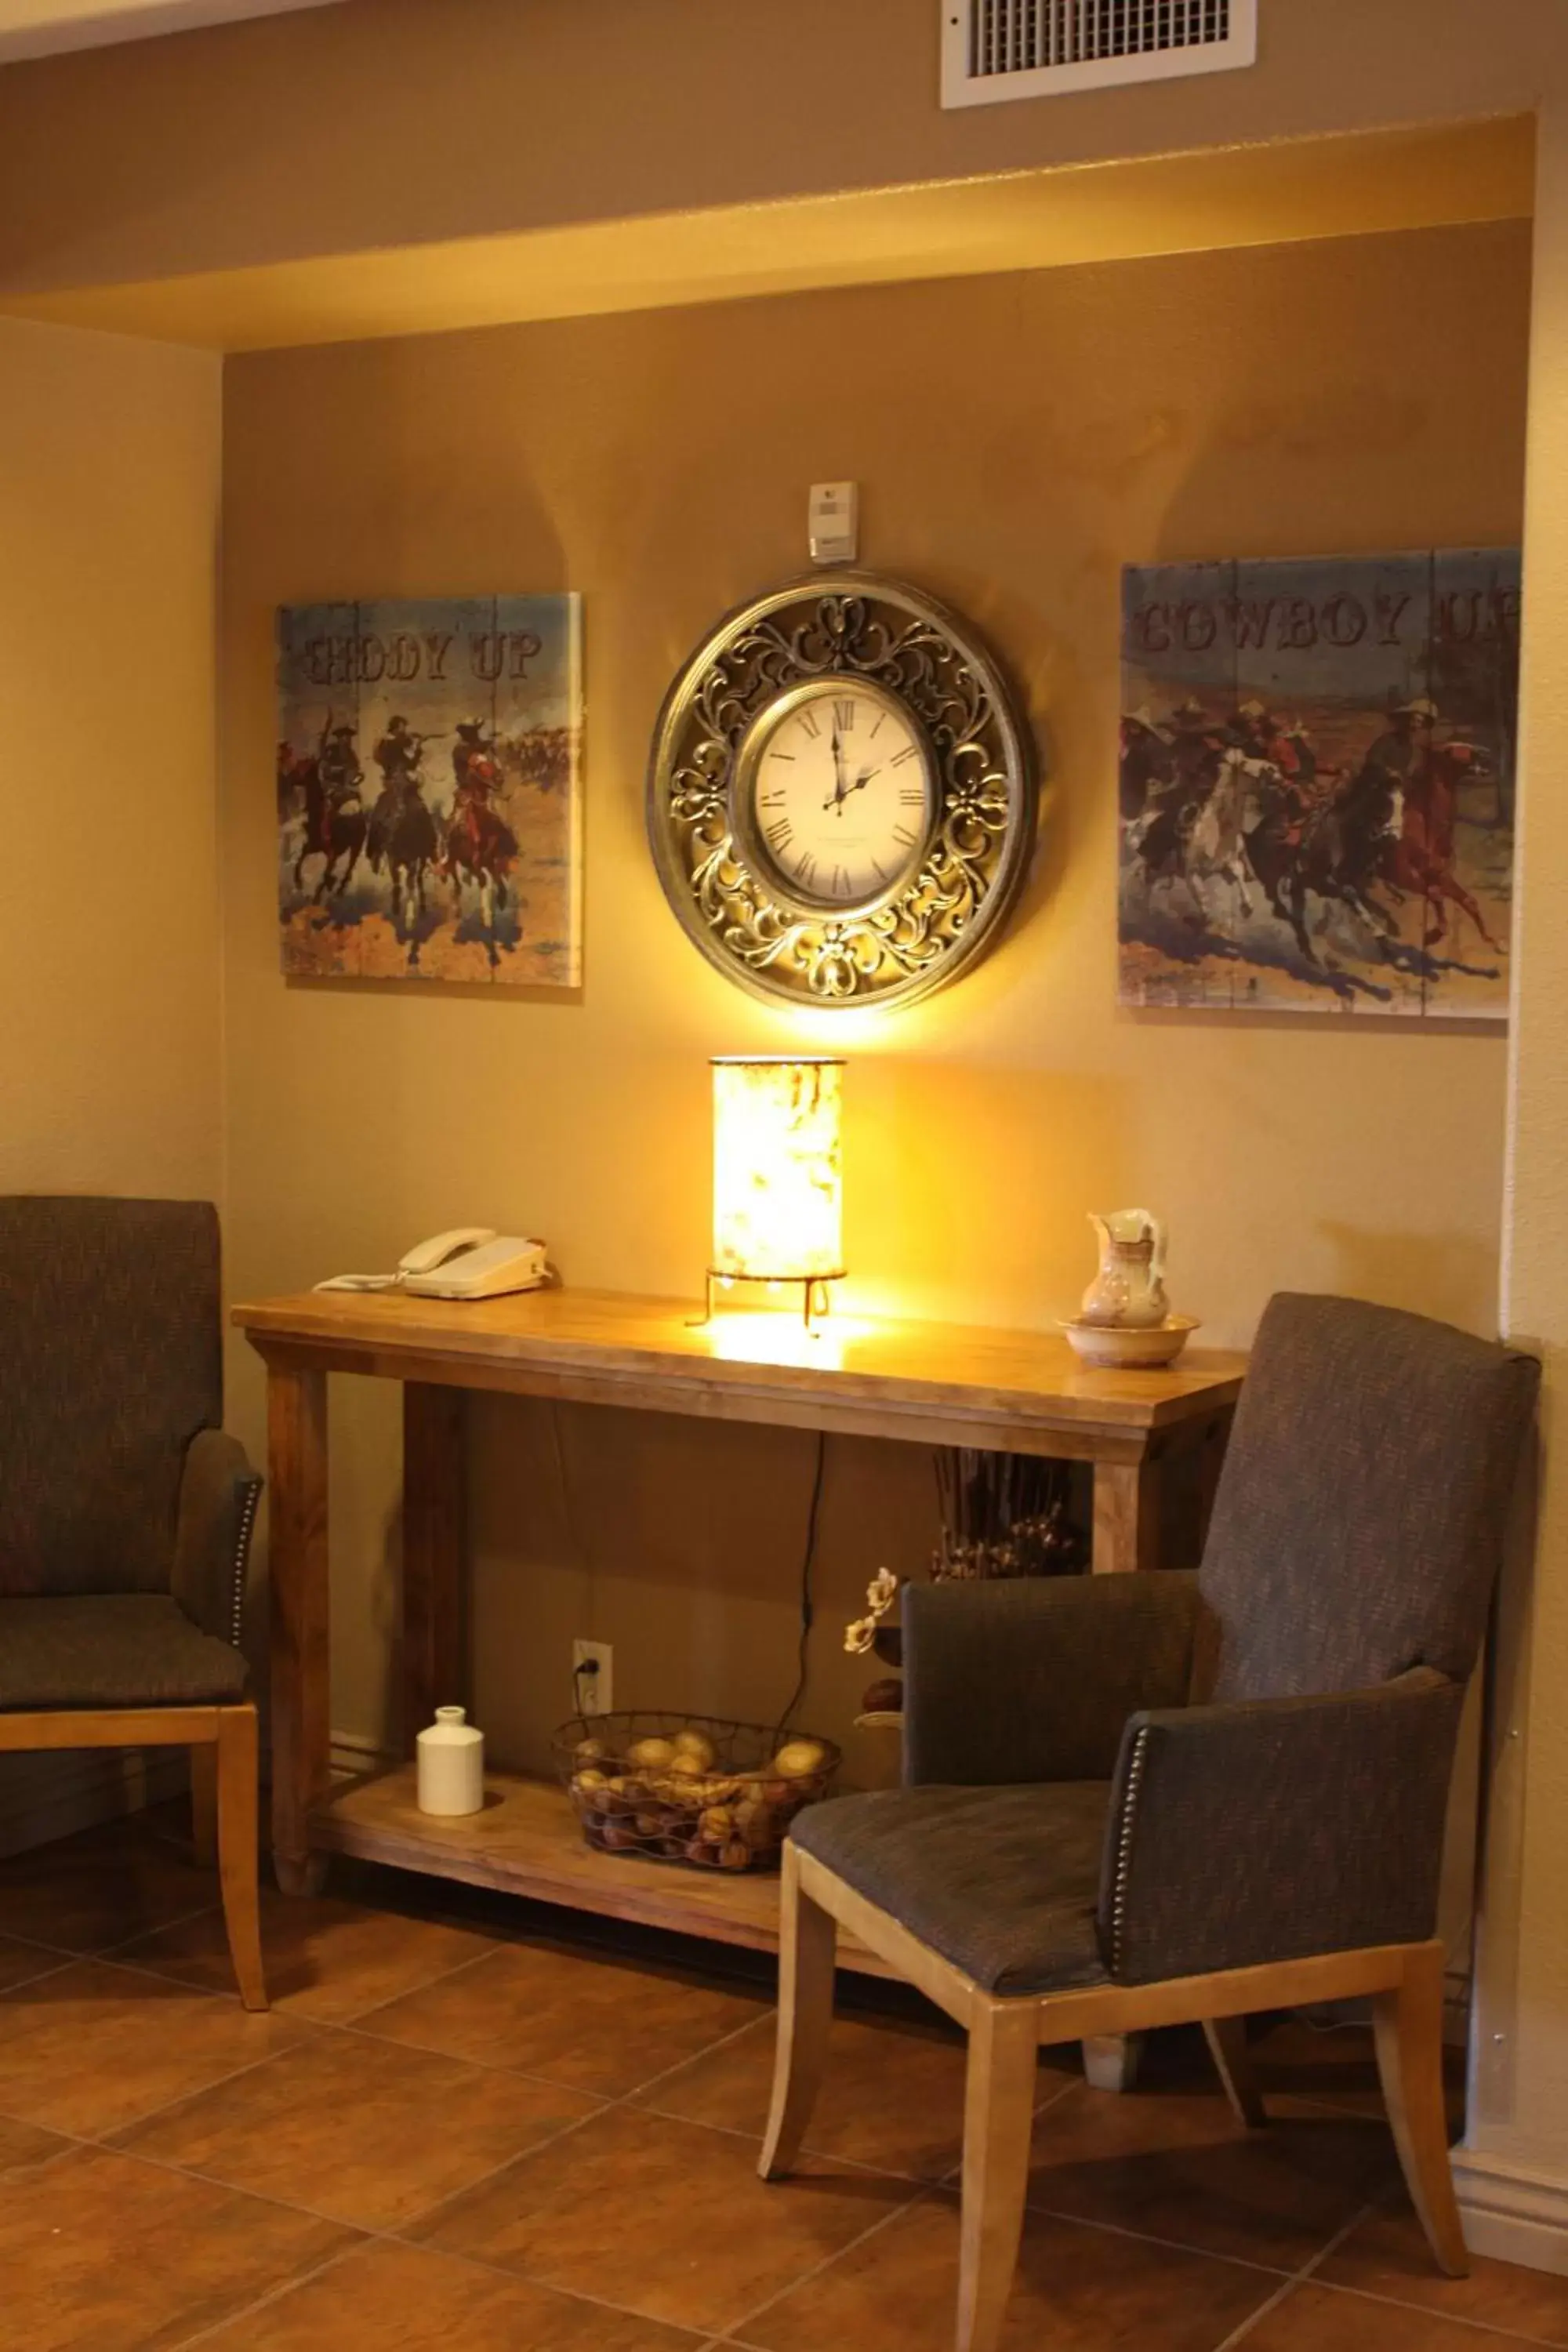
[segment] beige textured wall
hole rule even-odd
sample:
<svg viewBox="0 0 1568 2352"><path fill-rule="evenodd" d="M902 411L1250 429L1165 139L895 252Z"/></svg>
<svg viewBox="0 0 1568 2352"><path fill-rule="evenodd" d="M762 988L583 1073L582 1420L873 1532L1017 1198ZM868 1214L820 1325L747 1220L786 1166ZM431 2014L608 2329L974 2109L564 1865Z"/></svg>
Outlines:
<svg viewBox="0 0 1568 2352"><path fill-rule="evenodd" d="M0 541L5 551L0 643L0 739L5 742L10 840L0 871L0 963L7 1014L0 1029L0 1188L216 1196L221 1188L218 918L215 812L215 597L221 414L219 365L208 356L116 337L0 321Z"/></svg>
<svg viewBox="0 0 1568 2352"><path fill-rule="evenodd" d="M5 746L6 853L0 872L0 1190L219 1197L222 1188L219 920L216 849L215 609L221 411L219 366L206 355L58 328L0 321L0 740ZM102 1756L0 1759L0 1851L68 1831L136 1797L141 1773Z"/></svg>
<svg viewBox="0 0 1568 2352"><path fill-rule="evenodd" d="M350 1265L387 1263L413 1237L459 1218L545 1231L571 1282L689 1292L705 1257L709 1053L841 1041L848 1045L847 1238L855 1299L871 1309L1041 1326L1072 1304L1089 1272L1088 1209L1150 1199L1171 1216L1177 1295L1219 1340L1244 1340L1274 1286L1344 1287L1487 1328L1494 1323L1505 1046L1496 1034L1417 1034L1368 1024L1131 1017L1113 1009L1118 567L1131 558L1510 541L1519 525L1529 240L1508 226L760 303L240 360L227 368L225 835L234 1281L279 1289ZM805 485L841 473L862 481L868 561L921 580L979 620L1020 677L1050 759L1042 857L1006 943L977 975L905 1016L795 1016L756 1005L707 970L664 904L643 842L643 761L670 671L715 613L801 562ZM571 585L585 593L589 717L586 980L581 1002L285 984L275 969L269 610L302 595ZM774 1712L792 1680L794 1588L812 1449L805 1437L564 1412L488 1402L474 1416L479 1701L503 1753L533 1758L565 1695L570 1635L589 1631L616 1643L618 1698ZM338 1725L380 1734L394 1596L392 1399L341 1384ZM893 1448L832 1447L810 1722L841 1727L863 1676L837 1654L837 1626L878 1563L917 1569L930 1538L929 1471ZM1437 373L1421 359L1435 315L1464 318ZM555 1435L570 1465L575 1524L562 1523ZM254 1430L260 1384L249 1368L236 1392Z"/></svg>
<svg viewBox="0 0 1568 2352"><path fill-rule="evenodd" d="M1268 0L1256 69L1077 95L1064 102L938 110L939 0L347 0L343 5L14 68L0 77L0 288L78 286L579 221L966 175L1531 109L1562 25L1557 0Z"/></svg>
<svg viewBox="0 0 1568 2352"><path fill-rule="evenodd" d="M1001 342L944 357L942 338L909 330L892 431L824 362L803 396L805 352L743 327L735 405L724 343L737 313L687 339L679 320L312 360L236 373L236 550L229 702L236 1135L253 1162L236 1204L247 1284L288 1282L459 1213L538 1213L571 1245L578 1278L647 1277L700 1248L700 1071L759 1016L709 993L637 863L637 765L657 680L710 607L794 561L800 483L843 457L864 472L876 553L983 603L1007 650L1051 646L1035 681L1058 740L1064 832L1010 965L966 986L865 1076L921 1189L914 1206L857 1210L861 1264L913 1286L938 1202L963 1208L961 1262L949 1290L986 1312L991 1252L1020 1265L1019 1313L1054 1290L1053 1250L1093 1184L1137 1173L1142 1152L1197 1197L1183 1224L1192 1297L1242 1322L1267 1250L1289 1279L1339 1279L1488 1320L1496 1051L1373 1035L1176 1027L1173 1042L1111 1024L1102 629L1115 551L1245 541L1259 547L1390 541L1513 527L1508 365L1491 368L1490 270L1387 286L1380 303L1354 271L1310 280L1354 340L1279 297L1252 340L1212 289L1190 312L1126 298L1120 340L1090 333L1095 293L1138 272L1086 272L1042 299L1074 330L1035 357L1034 406L1011 431L984 388L1015 347L996 289L965 289ZM1548 1346L1544 1538L1521 1556L1490 1864L1467 2192L1492 2250L1567 2260L1568 1897L1560 911L1568 841L1556 777L1568 636L1568 63L1560 0L1268 0L1257 70L943 117L935 108L935 9L928 0L385 0L0 75L0 285L65 286L678 206L1543 107L1528 563L1525 896L1504 1287L1511 1326ZM562 1009L284 994L273 973L267 908L264 608L270 596L357 585L584 579L591 565L595 751L588 987L583 1006ZM547 1429L488 1411L480 1431L480 1623L514 1681L503 1715L541 1717L528 1696L595 1606L605 1626L691 1633L703 1685L746 1702L748 1661L772 1689L786 1629L784 1535L759 1559L754 1528L771 1528L776 1480L805 1465L752 1461L740 1438L716 1494L717 1439L672 1494L626 1447L653 1440L567 1417L563 1436L663 1516L659 1557L626 1543L600 1481L591 1597L581 1570L534 1578L538 1556L559 1557ZM363 1397L340 1445L344 1719L374 1727L390 1474L385 1418ZM919 1548L909 1465L846 1456L829 1496L833 1580L863 1566L870 1528ZM691 552L678 551L679 493L706 489L704 433L722 455L721 501ZM971 1115L974 1142L931 1171L921 1104ZM944 399L915 471L912 415L928 371ZM615 1200L604 1173L634 1140L646 1188ZM856 103L823 109L816 85L826 48ZM716 1608L704 1580L721 1569L750 1600ZM1088 353L1114 340L1121 377L1093 381ZM702 1555L684 1571L666 1564L695 1525ZM1179 405L1184 428L1163 451L1158 418Z"/></svg>
<svg viewBox="0 0 1568 2352"><path fill-rule="evenodd" d="M1461 2195L1489 2216L1488 2249L1568 2271L1568 1877L1563 1863L1568 1823L1568 1261L1562 1244L1568 1203L1568 1067L1563 1037L1568 947L1560 916L1568 867L1561 749L1568 725L1568 676L1562 651L1568 625L1568 518L1561 489L1568 466L1568 54L1555 98L1542 118L1531 374L1525 659L1521 700L1521 957L1516 968L1503 1298L1505 1328L1543 1354L1542 1472L1535 1560L1521 1540L1505 1601L1496 1727L1495 1793L1489 1843L1468 2147Z"/></svg>

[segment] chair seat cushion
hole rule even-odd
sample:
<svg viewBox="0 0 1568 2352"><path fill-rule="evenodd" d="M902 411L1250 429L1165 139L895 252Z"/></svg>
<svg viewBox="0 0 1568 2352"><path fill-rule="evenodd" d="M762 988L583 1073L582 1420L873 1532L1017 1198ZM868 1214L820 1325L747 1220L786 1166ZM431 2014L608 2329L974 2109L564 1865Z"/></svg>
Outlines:
<svg viewBox="0 0 1568 2352"><path fill-rule="evenodd" d="M0 1600L0 1711L37 1710L221 1703L238 1699L246 1687L247 1665L239 1652L199 1629L171 1598L162 1595L114 1594L102 1596L37 1597Z"/></svg>
<svg viewBox="0 0 1568 2352"><path fill-rule="evenodd" d="M800 1847L988 1991L1005 1994L1039 1993L1108 1981L1094 1927L1110 1782L1088 1781L987 1787L926 1786L845 1797L809 1806L796 1817L791 1834Z"/></svg>

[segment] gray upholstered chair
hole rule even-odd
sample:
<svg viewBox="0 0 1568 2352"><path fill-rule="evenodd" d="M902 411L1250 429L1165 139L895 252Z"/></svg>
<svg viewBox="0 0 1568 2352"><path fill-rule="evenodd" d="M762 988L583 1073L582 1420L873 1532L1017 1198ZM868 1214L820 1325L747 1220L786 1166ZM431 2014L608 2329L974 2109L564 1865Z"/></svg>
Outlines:
<svg viewBox="0 0 1568 2352"><path fill-rule="evenodd" d="M260 1485L237 1442L223 1433L218 1224L214 1208L202 1202L21 1196L0 1199L0 1751L189 1745L198 1847L216 1851L231 1956L246 2007L267 2006L258 1936L257 1718L238 1644L246 1564Z"/></svg>
<svg viewBox="0 0 1568 2352"><path fill-rule="evenodd" d="M763 2177L785 2171L800 2146L826 2057L837 1922L925 1991L969 2032L958 2343L962 2352L994 2352L1019 2248L1039 2044L1201 2021L1237 2112L1262 2121L1240 2022L1249 2011L1370 1995L1381 2075L1405 2176L1440 2267L1461 2273L1467 2259L1449 2174L1441 2080L1442 1948L1433 1936L1446 1805L1463 1695L1482 1642L1510 1493L1538 1381L1534 1362L1431 1321L1346 1299L1279 1296L1266 1311L1198 1571L910 1589L904 1594L906 1717L903 1787L826 1802L799 1815L784 1854L779 2045Z"/></svg>

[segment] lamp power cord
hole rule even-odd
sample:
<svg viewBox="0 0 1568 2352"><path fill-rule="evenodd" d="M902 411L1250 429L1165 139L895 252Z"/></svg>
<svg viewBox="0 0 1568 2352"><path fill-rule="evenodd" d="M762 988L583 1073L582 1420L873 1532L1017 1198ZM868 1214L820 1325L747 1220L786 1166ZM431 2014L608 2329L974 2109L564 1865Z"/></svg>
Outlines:
<svg viewBox="0 0 1568 2352"><path fill-rule="evenodd" d="M826 1455L826 1432L818 1431L806 1522L800 1578L800 1622L795 1686L775 1728L775 1744L781 1739L806 1691L809 1667L809 1641L814 1621L813 1580L818 1539Z"/></svg>

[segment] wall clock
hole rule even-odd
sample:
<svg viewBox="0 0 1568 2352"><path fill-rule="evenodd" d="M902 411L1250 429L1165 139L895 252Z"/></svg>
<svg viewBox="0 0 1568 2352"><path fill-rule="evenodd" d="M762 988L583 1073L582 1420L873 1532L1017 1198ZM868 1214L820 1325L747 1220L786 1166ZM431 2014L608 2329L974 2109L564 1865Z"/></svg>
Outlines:
<svg viewBox="0 0 1568 2352"><path fill-rule="evenodd" d="M998 933L1027 868L1035 831L1037 792L1030 736L1003 676L962 621L915 589L865 572L818 572L758 597L727 616L697 648L667 694L654 739L647 794L649 837L663 887L681 922L712 964L759 996L820 1007L909 1002L969 968Z"/></svg>

